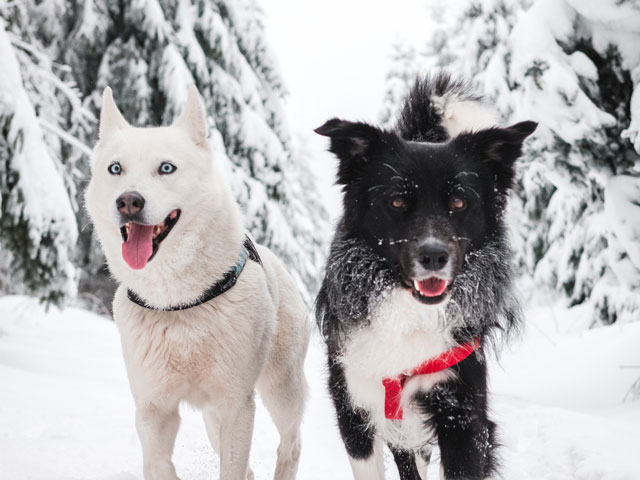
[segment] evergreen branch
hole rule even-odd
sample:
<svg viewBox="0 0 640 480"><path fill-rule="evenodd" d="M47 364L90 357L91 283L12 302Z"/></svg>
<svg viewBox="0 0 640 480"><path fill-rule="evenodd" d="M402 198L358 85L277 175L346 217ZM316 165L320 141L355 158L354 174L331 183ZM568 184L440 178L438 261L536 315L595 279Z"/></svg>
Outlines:
<svg viewBox="0 0 640 480"><path fill-rule="evenodd" d="M92 154L92 149L83 143L78 139L72 135L65 132L55 125L50 123L43 119L39 119L39 123L44 129L57 136L61 140L82 152L85 155L90 158Z"/></svg>

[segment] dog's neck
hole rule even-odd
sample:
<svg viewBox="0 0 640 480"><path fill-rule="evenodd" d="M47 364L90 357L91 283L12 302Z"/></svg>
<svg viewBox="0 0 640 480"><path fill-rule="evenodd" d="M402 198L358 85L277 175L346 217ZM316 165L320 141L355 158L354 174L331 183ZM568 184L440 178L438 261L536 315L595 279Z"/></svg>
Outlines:
<svg viewBox="0 0 640 480"><path fill-rule="evenodd" d="M241 253L245 231L239 207L231 195L222 195L223 201L214 209L185 225L181 225L180 235L166 239L160 247L161 251L143 270L135 271L128 268L120 260L112 270L115 276L125 287L132 290L148 304L160 308L192 302L236 264Z"/></svg>

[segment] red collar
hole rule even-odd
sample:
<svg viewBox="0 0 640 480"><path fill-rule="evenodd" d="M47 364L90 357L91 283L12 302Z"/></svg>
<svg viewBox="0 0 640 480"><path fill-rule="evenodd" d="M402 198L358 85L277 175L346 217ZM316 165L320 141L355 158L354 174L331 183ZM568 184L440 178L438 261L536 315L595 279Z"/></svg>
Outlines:
<svg viewBox="0 0 640 480"><path fill-rule="evenodd" d="M458 346L426 361L411 370L405 371L393 377L383 378L382 383L385 389L385 415L386 419L399 420L403 419L403 412L401 404L402 391L407 378L414 376L435 373L447 369L463 360L476 350L480 348L480 338L474 340Z"/></svg>

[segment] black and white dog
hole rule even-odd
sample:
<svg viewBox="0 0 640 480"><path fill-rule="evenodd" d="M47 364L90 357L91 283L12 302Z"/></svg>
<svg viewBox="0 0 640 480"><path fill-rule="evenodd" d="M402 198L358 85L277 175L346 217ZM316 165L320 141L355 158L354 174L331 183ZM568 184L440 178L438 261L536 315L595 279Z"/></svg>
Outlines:
<svg viewBox="0 0 640 480"><path fill-rule="evenodd" d="M507 333L517 328L521 319L519 304L514 294L511 254L503 218L508 194L514 182L514 161L520 156L523 141L538 125L529 121L502 128L495 127L495 116L463 82L442 74L416 81L406 100L394 131L386 131L367 124L331 119L315 131L330 138L330 151L339 158L338 183L344 186L344 212L332 244L325 277L317 301L317 318L328 348L329 387L335 406L340 430L356 480L384 480L383 441L392 451L402 480L424 479L433 444L439 445L443 479L484 479L497 473L495 425L488 417L485 350L494 344L499 332Z"/></svg>

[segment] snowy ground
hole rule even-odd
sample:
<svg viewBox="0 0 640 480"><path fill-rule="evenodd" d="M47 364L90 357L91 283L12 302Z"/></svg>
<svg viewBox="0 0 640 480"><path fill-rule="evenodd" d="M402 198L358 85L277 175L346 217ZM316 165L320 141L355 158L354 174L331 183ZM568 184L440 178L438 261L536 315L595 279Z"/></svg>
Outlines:
<svg viewBox="0 0 640 480"><path fill-rule="evenodd" d="M132 480L141 478L141 455L133 423L134 411L121 356L118 334L112 321L77 309L45 314L35 301L19 297L0 297L0 479L43 479ZM582 333L558 333L558 323L567 332L581 319L569 317L566 311L543 308L529 311L527 335L502 356L501 366L492 365L493 409L501 429L506 480L524 480L639 480L640 464L637 458L640 441L640 402L623 402L624 396L640 371L622 366L639 364L640 323L602 328ZM303 449L299 479L350 479L349 467L334 424L333 415L325 390L322 353L316 337L306 367L313 391L303 428ZM198 413L185 407L174 458L179 475L185 480L211 479L219 464L209 445ZM251 463L258 480L270 478L274 467L277 435L262 407L257 417ZM387 478L398 478L391 466Z"/></svg>

